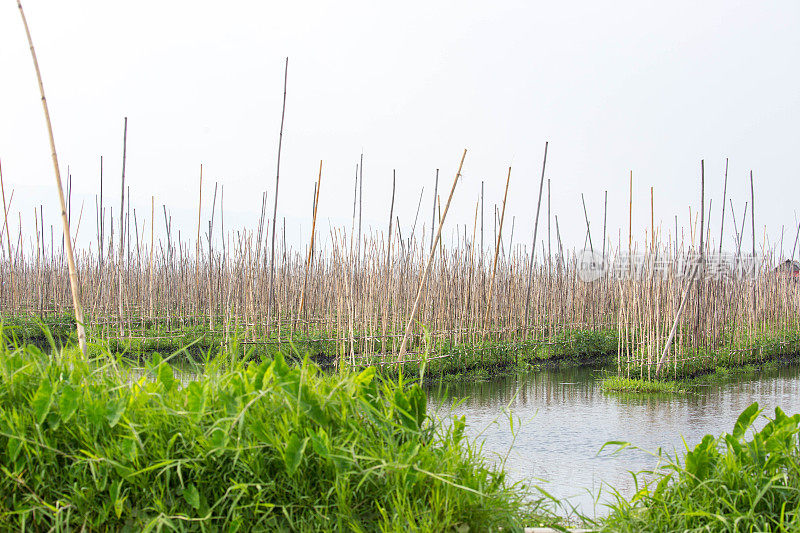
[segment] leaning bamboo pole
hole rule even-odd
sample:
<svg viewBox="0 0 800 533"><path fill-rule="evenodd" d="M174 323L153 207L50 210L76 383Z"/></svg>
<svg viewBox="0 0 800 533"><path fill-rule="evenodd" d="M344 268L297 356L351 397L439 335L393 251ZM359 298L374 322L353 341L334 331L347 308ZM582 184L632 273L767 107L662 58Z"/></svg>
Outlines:
<svg viewBox="0 0 800 533"><path fill-rule="evenodd" d="M483 337L486 335L489 322L489 316L492 300L494 284L497 268L498 257L502 240L502 232L506 207L508 189L509 187L511 171L511 167L509 167L508 172L503 201L502 210L493 263L492 270L492 274L490 278L489 289L483 323Z"/></svg>
<svg viewBox="0 0 800 533"><path fill-rule="evenodd" d="M79 295L77 272L67 216L67 211L62 186L60 172L52 127L43 85L42 78L30 32L21 1L17 2L30 49L41 97L50 144L61 211L64 237L68 262L70 285L72 296L73 307L75 314L77 334L81 351L85 358L87 354L86 338L84 327L84 317Z"/></svg>
<svg viewBox="0 0 800 533"><path fill-rule="evenodd" d="M123 301L123 294L124 290L123 283L124 278L123 275L125 269L124 252L124 215L125 183L126 158L127 144L127 117L125 117L124 122L123 149L121 186L121 196L119 218L120 216L119 227L119 252L117 265L118 277L118 310L119 332L121 337L123 333L124 310Z"/></svg>
<svg viewBox="0 0 800 533"><path fill-rule="evenodd" d="M403 339L400 346L398 360L401 362L406 354L407 343L416 314L417 313L425 284L435 253L436 244L439 242L444 221L452 199L456 186L458 182L466 155L468 149L464 149L460 163L449 194L445 208L440 219L436 235L430 253L426 262L411 312L407 322Z"/></svg>
<svg viewBox="0 0 800 533"><path fill-rule="evenodd" d="M546 164L548 141L545 145L539 191L532 243L528 269L528 277L526 294L525 315L523 326L523 334L526 334L528 326L529 308L530 303L531 283L533 268L533 264L535 260L535 251L539 217Z"/></svg>
<svg viewBox="0 0 800 533"><path fill-rule="evenodd" d="M305 300L306 292L306 287L308 279L308 273L312 263L314 251L315 230L316 226L317 214L321 184L322 167L323 163L321 159L319 167L318 181L316 185L314 197L312 229L304 276L303 285L300 297L300 301L297 312L298 319L301 317Z"/></svg>
<svg viewBox="0 0 800 533"><path fill-rule="evenodd" d="M278 200L278 194L280 171L281 152L284 124L286 104L286 90L288 78L288 56L285 61L284 87L280 129L277 157L277 163L275 187L275 193L272 224L271 246L268 299L269 298L267 313L270 318L273 308L274 291L273 287L275 272L274 268L275 250L275 243L276 219ZM281 315L278 315L279 320Z"/></svg>

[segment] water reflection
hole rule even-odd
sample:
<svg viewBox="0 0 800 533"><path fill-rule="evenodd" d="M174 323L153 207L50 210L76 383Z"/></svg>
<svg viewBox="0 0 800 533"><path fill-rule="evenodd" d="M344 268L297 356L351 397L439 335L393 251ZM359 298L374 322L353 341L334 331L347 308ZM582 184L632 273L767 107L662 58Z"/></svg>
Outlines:
<svg viewBox="0 0 800 533"><path fill-rule="evenodd" d="M430 410L440 405L440 414L466 415L471 437L483 430L484 453L499 458L509 453L506 468L513 479L541 479L547 481L542 486L553 495L564 498L588 515L605 513L601 502L607 498L601 494L600 505L595 506L594 501L601 486L606 482L630 496L633 486L629 471L649 469L655 465L655 459L645 452L629 449L614 455L596 455L606 441L626 441L646 450L654 451L660 447L670 452L683 449L683 437L689 446L694 446L705 434L731 431L739 412L757 400L765 413L771 417L777 405L789 414L800 412L800 366L790 366L703 387L695 394L679 396L670 395L648 396L603 393L600 388L601 371L588 368L577 368L539 372L532 375L500 378L489 382L464 383L430 391ZM516 440L509 451L513 438L508 418L504 413L505 407L523 423L519 429L515 422Z"/></svg>

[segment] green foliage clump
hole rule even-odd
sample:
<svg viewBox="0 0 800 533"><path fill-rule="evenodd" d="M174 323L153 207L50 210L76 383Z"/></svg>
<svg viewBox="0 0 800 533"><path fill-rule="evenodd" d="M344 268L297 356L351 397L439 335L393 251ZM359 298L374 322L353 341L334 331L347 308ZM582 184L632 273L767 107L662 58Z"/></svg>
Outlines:
<svg viewBox="0 0 800 533"><path fill-rule="evenodd" d="M615 375L607 377L603 380L601 386L603 390L613 392L650 393L683 393L685 390L681 383L673 381L652 381L634 378L631 378Z"/></svg>
<svg viewBox="0 0 800 533"><path fill-rule="evenodd" d="M618 493L610 514L603 524L603 530L619 532L630 531L796 531L800 528L800 447L798 443L799 413L788 417L778 406L773 417L760 431L751 430L752 438L747 440L747 434L761 411L755 402L742 412L735 424L732 433L723 433L719 438L707 434L693 450L688 449L682 462L668 458L660 473L643 472L636 476L637 492L629 501Z"/></svg>
<svg viewBox="0 0 800 533"><path fill-rule="evenodd" d="M35 346L14 346L5 341L0 347L0 530L136 530L197 531L350 530L356 531L401 530L518 530L537 509L523 486L510 484L503 473L487 465L475 446L465 439L463 417L443 423L426 415L426 392L417 384L379 378L372 367L362 372L325 375L307 359L299 366L290 367L279 353L272 361L244 363L219 358L208 362L188 379L155 354L144 370L128 367L108 354L86 360L74 348L46 354Z"/></svg>

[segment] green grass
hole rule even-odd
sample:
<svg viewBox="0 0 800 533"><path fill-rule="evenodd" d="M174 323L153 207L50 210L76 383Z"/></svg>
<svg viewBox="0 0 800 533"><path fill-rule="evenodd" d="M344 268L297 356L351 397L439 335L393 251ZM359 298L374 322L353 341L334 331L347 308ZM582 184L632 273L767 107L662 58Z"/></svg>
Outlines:
<svg viewBox="0 0 800 533"><path fill-rule="evenodd" d="M427 417L425 391L416 383L382 378L371 368L358 373L325 374L307 359L298 366L289 366L281 355L261 362L242 362L236 356L213 358L194 370L191 382L182 382L169 364L155 355L139 373L107 352L85 361L74 349L52 349L49 355L32 345L18 346L5 341L0 350L0 530L265 531L345 530L362 531L474 531L514 531L546 514L525 486L508 482L503 472L487 465L476 445L465 439L463 417L444 422Z"/></svg>
<svg viewBox="0 0 800 533"><path fill-rule="evenodd" d="M169 362L154 354L142 370L96 346L87 361L74 348L42 350L33 345L18 345L4 337L0 355L0 530L289 531L338 530L372 531L516 531L527 525L560 522L542 500L536 500L530 487L510 483L501 469L487 465L477 444L464 438L465 418L442 421L428 417L426 394L418 382L378 375L373 367L360 372L325 373L307 359L291 366L279 352L274 358L248 362L235 350L187 367L191 381L177 375ZM760 411L755 403L740 415L731 434L708 435L679 459L657 452L662 464L658 471L634 474L636 492L630 499L616 492L608 517L588 525L607 531L797 531L800 527L800 415L787 416L779 409L761 431L752 430ZM603 388L656 388L659 393L678 385L609 378ZM627 443L611 442L605 446L630 447Z"/></svg>
<svg viewBox="0 0 800 533"><path fill-rule="evenodd" d="M599 524L604 531L624 532L663 531L800 531L800 448L798 444L799 413L789 417L776 407L774 417L759 432L751 428L760 412L756 402L740 414L731 433L724 433L718 437L707 435L692 449L687 448L682 461L657 453L663 464L657 472L642 472L635 474L636 494L629 500L617 493L608 517ZM605 445L628 447L627 443L612 442Z"/></svg>

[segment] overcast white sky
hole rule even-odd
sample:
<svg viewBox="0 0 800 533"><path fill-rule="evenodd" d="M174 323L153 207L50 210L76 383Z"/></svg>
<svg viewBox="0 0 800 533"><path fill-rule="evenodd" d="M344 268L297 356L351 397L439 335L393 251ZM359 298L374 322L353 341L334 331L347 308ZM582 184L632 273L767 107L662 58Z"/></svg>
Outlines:
<svg viewBox="0 0 800 533"><path fill-rule="evenodd" d="M292 225L310 226L311 197L320 159L324 161L319 225L321 237L328 235L328 221L349 226L355 165L364 152L364 222L382 228L387 225L393 168L398 173L396 212L406 233L413 221L420 189L425 186L422 215L429 225L435 169L440 168L440 189L449 188L463 148L469 150L447 225L471 225L482 179L486 181L486 225L491 231L492 204L501 202L507 167L512 166L506 232L515 216L515 242L530 243L544 142L549 141L547 176L552 180L552 212L558 216L565 245L582 247L585 229L580 194L585 193L595 243L602 229L603 192L608 189L610 234L627 233L628 172L634 172L634 233L641 241L649 224L650 186L654 187L656 223L688 225L689 206L698 207L700 160L705 158L707 197L713 197L712 235L718 235L725 157L730 158L728 191L739 218L749 195L749 169L755 176L757 233L777 241L785 224L784 248L791 249L800 182L800 2L570 2L136 2L27 0L25 6L42 70L62 168L70 167L74 186L73 211L85 208L79 239L85 246L93 233L101 154L105 162L105 203L118 211L123 117L129 119L127 179L140 223L154 194L157 208L166 202L184 236L195 234L199 165L204 164L204 220L209 212L214 180L225 186L225 229L256 228L263 189L272 205L285 57L289 57L289 79L278 213ZM14 189L12 232L22 210L23 230L33 232L33 207L44 204L46 226L59 220L47 138L36 82L16 2L0 3L0 154L7 198ZM729 248L733 233L728 209L726 237ZM163 214L157 213L157 231L163 232Z"/></svg>

